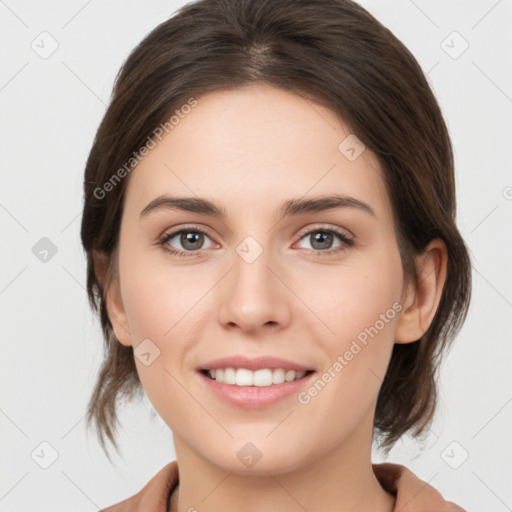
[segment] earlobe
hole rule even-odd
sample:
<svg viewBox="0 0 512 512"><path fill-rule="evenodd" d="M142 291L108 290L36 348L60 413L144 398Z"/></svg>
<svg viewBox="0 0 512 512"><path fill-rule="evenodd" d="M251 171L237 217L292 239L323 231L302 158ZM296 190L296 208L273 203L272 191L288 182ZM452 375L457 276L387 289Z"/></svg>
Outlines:
<svg viewBox="0 0 512 512"><path fill-rule="evenodd" d="M107 276L108 260L108 256L104 253L93 250L94 266L97 278L101 284L103 291L103 299L105 303L108 315L115 335L118 341L125 346L131 346L132 344L130 332L128 326L127 317L122 300L118 276L117 275Z"/></svg>
<svg viewBox="0 0 512 512"><path fill-rule="evenodd" d="M402 302L404 306L397 324L395 334L395 343L408 343L416 341L421 338L428 329L434 317L440 302L444 285L446 280L447 262L448 257L445 243L440 239L435 239L427 246L425 250L417 259L418 281L407 290Z"/></svg>
<svg viewBox="0 0 512 512"><path fill-rule="evenodd" d="M118 280L114 278L113 282L108 285L105 295L106 306L115 336L120 343L126 346L132 346L131 335L128 326L127 318L121 296L119 286Z"/></svg>

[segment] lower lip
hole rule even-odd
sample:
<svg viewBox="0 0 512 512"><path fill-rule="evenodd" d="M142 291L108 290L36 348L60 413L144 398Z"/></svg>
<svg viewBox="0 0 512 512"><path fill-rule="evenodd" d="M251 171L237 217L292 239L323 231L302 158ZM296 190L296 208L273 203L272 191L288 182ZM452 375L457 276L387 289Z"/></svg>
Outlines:
<svg viewBox="0 0 512 512"><path fill-rule="evenodd" d="M313 372L299 379L290 382L286 382L269 386L240 386L220 383L215 380L210 378L201 372L198 372L199 376L209 389L220 398L235 406L248 409L256 409L270 406L292 395L297 393L309 383L315 372Z"/></svg>

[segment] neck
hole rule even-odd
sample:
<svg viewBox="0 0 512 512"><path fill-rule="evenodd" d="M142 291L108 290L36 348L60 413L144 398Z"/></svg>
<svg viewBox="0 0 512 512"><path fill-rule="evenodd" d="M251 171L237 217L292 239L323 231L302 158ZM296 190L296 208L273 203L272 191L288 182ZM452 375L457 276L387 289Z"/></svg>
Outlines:
<svg viewBox="0 0 512 512"><path fill-rule="evenodd" d="M197 510L208 510L208 512L226 512L242 510L249 512L268 510L275 512L288 512L292 510L307 510L311 512L347 512L352 511L393 512L395 501L394 497L383 489L372 470L371 455L371 442L366 453L361 453L361 443L353 440L299 466L294 470L281 473L264 471L257 475L240 473L224 470L198 454L175 435L174 439L179 469L179 485L173 494L170 504L170 512L187 512Z"/></svg>

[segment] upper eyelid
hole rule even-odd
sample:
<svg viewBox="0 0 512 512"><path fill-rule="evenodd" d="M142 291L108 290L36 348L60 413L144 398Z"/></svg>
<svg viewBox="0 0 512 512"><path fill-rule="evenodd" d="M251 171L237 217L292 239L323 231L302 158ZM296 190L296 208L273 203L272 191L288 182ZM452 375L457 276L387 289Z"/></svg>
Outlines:
<svg viewBox="0 0 512 512"><path fill-rule="evenodd" d="M211 236L209 231L208 229L198 225L189 224L191 225L186 225L180 226L177 228L171 228L168 230L164 231L162 237L173 235L173 236L181 232L186 231L198 231L207 234Z"/></svg>
<svg viewBox="0 0 512 512"><path fill-rule="evenodd" d="M296 236L302 236L311 232L316 231L332 231L339 234L342 234L348 238L355 239L355 237L350 231L345 228L337 226L329 225L322 225L322 223L318 223L308 226L302 229L297 232Z"/></svg>

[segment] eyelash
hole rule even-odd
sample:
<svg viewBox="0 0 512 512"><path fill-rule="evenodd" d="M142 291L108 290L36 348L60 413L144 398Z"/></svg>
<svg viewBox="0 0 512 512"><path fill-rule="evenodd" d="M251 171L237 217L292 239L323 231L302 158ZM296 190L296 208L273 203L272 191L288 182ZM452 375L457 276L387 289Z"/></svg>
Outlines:
<svg viewBox="0 0 512 512"><path fill-rule="evenodd" d="M315 257L324 257L333 255L354 245L354 240L346 236L344 233L333 228L321 228L317 227L310 230L301 235L299 239L300 240L313 233L321 232L336 235L343 245L334 249L326 250L322 251L318 250L310 249L314 253ZM190 226L187 228L179 228L181 229L169 233L165 233L159 241L159 243L165 251L179 257L194 257L202 251L182 251L171 248L167 245L168 241L177 235L183 233L201 233L211 238L207 232L195 226Z"/></svg>

